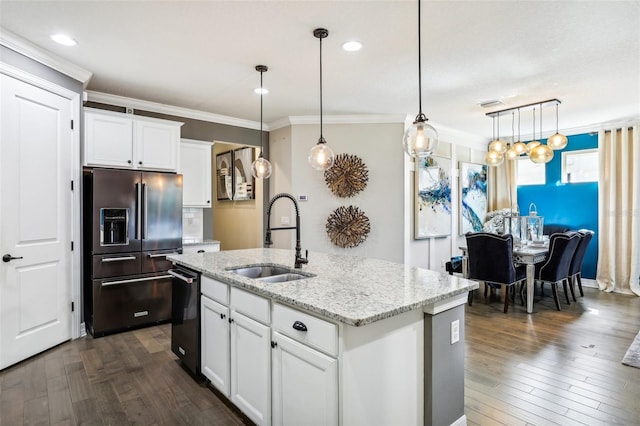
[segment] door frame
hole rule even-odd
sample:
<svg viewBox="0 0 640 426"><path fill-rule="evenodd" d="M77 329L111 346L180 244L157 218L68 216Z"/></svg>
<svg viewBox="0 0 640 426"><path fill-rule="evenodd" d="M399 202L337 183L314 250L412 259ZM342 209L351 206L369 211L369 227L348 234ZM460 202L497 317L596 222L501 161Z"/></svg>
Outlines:
<svg viewBox="0 0 640 426"><path fill-rule="evenodd" d="M72 165L72 177L74 187L71 200L71 240L74 245L74 249L71 253L70 263L71 291L71 300L76 308L71 313L71 338L75 339L87 333L81 325L81 312L82 308L81 297L81 272L82 264L81 260L82 244L81 188L82 181L81 176L80 137L82 124L80 120L81 94L63 87L8 64L0 61L0 73L68 99L72 106L71 115L74 125L72 132L72 156L70 160Z"/></svg>

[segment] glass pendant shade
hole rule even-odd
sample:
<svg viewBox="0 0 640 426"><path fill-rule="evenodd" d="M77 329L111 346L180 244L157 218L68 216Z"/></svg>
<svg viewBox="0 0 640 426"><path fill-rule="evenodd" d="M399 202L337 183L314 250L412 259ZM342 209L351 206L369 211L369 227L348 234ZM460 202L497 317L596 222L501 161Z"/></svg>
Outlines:
<svg viewBox="0 0 640 426"><path fill-rule="evenodd" d="M534 141L536 140L532 141L531 141L526 144L526 151L527 155L531 155L532 150L536 147L541 144L539 141Z"/></svg>
<svg viewBox="0 0 640 426"><path fill-rule="evenodd" d="M497 139L492 141L489 145L489 150L501 153L505 154L504 153L508 150L508 146L506 142L500 139Z"/></svg>
<svg viewBox="0 0 640 426"><path fill-rule="evenodd" d="M420 157L425 157L432 154L437 149L438 141L438 134L435 128L428 124L427 122L416 119L410 127L406 130L403 141L404 151L413 158Z"/></svg>
<svg viewBox="0 0 640 426"><path fill-rule="evenodd" d="M552 149L548 146L544 144L540 144L533 148L529 154L530 159L535 163L547 163L553 159L554 153Z"/></svg>
<svg viewBox="0 0 640 426"><path fill-rule="evenodd" d="M518 141L512 145L512 149L519 155L526 153L527 149L527 145L524 143L520 141Z"/></svg>
<svg viewBox="0 0 640 426"><path fill-rule="evenodd" d="M252 163L251 170L253 176L258 179L266 179L270 177L272 172L272 166L270 162L263 157L262 152L257 159Z"/></svg>
<svg viewBox="0 0 640 426"><path fill-rule="evenodd" d="M555 150L559 150L563 149L567 146L568 142L567 136L557 133L554 134L547 139L547 144L551 149Z"/></svg>
<svg viewBox="0 0 640 426"><path fill-rule="evenodd" d="M335 156L332 150L326 143L323 139L320 139L316 145L312 148L308 157L308 161L312 168L319 171L324 171L328 169L333 165Z"/></svg>
<svg viewBox="0 0 640 426"><path fill-rule="evenodd" d="M494 151L487 151L485 158L486 164L493 167L498 166L503 163L504 159L504 155L501 153Z"/></svg>
<svg viewBox="0 0 640 426"><path fill-rule="evenodd" d="M520 153L519 153L512 147L505 152L504 156L505 156L507 160L515 160L520 157Z"/></svg>

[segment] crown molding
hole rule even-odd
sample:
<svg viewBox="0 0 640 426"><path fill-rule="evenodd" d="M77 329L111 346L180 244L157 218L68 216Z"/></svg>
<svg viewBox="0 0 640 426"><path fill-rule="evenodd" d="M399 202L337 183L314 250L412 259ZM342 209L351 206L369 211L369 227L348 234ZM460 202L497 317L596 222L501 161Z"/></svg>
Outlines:
<svg viewBox="0 0 640 426"><path fill-rule="evenodd" d="M378 124L401 123L405 122L405 116L396 114L364 114L362 115L335 115L323 116L323 124ZM313 116L289 116L269 123L270 130L275 130L284 127L295 125L320 124L320 117L315 115Z"/></svg>
<svg viewBox="0 0 640 426"><path fill-rule="evenodd" d="M260 123L255 121L247 120L180 107L121 96L92 91L85 91L86 97L88 101L113 105L175 116L228 125L256 130L260 130ZM272 130L267 126L263 126L263 131L267 131Z"/></svg>
<svg viewBox="0 0 640 426"><path fill-rule="evenodd" d="M93 74L89 71L66 60L61 58L46 50L20 37L1 27L0 28L0 44L20 54L38 62L52 69L68 76L80 82L86 87Z"/></svg>

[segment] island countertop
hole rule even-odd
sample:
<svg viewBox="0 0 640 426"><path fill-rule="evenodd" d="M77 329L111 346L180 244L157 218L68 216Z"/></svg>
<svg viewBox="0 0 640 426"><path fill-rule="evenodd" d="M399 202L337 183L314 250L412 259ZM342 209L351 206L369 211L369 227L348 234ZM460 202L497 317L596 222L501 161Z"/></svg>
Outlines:
<svg viewBox="0 0 640 426"><path fill-rule="evenodd" d="M295 271L316 276L293 281L277 283L264 283L258 280L243 277L228 270L233 267L254 266L258 264L283 265L293 270L295 254L293 250L271 249L246 249L206 253L201 253L166 256L169 260L202 273L206 276L237 287L243 288L272 299L354 326L361 326L457 296L478 288L478 283L463 278L425 269L387 261L348 255L309 252L309 263Z"/></svg>

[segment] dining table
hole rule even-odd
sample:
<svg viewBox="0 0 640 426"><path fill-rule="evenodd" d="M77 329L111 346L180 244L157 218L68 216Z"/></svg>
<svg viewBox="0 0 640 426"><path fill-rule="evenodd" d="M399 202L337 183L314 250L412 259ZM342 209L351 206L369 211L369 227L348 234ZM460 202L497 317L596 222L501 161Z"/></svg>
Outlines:
<svg viewBox="0 0 640 426"><path fill-rule="evenodd" d="M513 257L514 263L526 265L526 307L527 313L533 313L533 306L535 274L535 264L542 262L547 258L549 248L548 245L548 239L540 243L516 244L513 249ZM466 246L458 246L462 253L462 271L463 277L468 278L468 255Z"/></svg>

